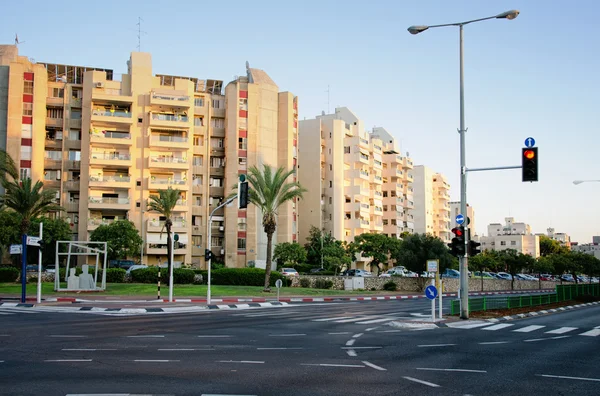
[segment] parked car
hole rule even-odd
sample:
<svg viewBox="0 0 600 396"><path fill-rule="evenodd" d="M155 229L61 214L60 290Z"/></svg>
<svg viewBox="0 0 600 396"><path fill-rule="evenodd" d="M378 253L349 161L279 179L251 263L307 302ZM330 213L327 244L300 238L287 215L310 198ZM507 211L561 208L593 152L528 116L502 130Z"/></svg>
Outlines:
<svg viewBox="0 0 600 396"><path fill-rule="evenodd" d="M359 269L350 269L345 271L340 275L344 276L348 276L365 277L371 277L373 276L371 272L365 270Z"/></svg>
<svg viewBox="0 0 600 396"><path fill-rule="evenodd" d="M128 269L136 263L132 260L110 260L109 264L109 268L122 268L127 270Z"/></svg>
<svg viewBox="0 0 600 396"><path fill-rule="evenodd" d="M506 280L510 280L514 279L511 277L513 276L508 273L504 272L499 272L495 275L500 279Z"/></svg>
<svg viewBox="0 0 600 396"><path fill-rule="evenodd" d="M281 270L281 274L284 276L288 277L293 276L299 276L299 273L293 268L282 268Z"/></svg>
<svg viewBox="0 0 600 396"><path fill-rule="evenodd" d="M392 267L394 268L390 269L384 273L380 274L379 277L383 277L400 276L406 276L407 272L405 268L403 267Z"/></svg>
<svg viewBox="0 0 600 396"><path fill-rule="evenodd" d="M325 272L328 271L324 268L312 268L310 271L311 274L317 274L321 272Z"/></svg>
<svg viewBox="0 0 600 396"><path fill-rule="evenodd" d="M473 277L477 278L492 279L493 279L493 277L490 273L483 271L484 272L476 271L474 272L473 273Z"/></svg>
<svg viewBox="0 0 600 396"><path fill-rule="evenodd" d="M447 268L443 274L440 276L443 278L459 278L460 276L460 275L459 271Z"/></svg>
<svg viewBox="0 0 600 396"><path fill-rule="evenodd" d="M133 271L139 269L149 268L148 267L147 265L132 265L127 269L126 274L130 275L132 270Z"/></svg>

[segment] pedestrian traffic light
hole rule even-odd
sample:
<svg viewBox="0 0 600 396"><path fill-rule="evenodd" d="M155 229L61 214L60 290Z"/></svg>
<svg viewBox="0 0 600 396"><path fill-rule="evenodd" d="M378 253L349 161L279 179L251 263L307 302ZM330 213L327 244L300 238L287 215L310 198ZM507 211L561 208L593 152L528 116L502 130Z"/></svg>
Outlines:
<svg viewBox="0 0 600 396"><path fill-rule="evenodd" d="M246 175L242 174L241 174L239 178L238 189L238 208L241 209L247 208L249 200L249 189L248 182L246 179Z"/></svg>
<svg viewBox="0 0 600 396"><path fill-rule="evenodd" d="M209 249L205 249L205 261L210 261L212 258L212 251Z"/></svg>
<svg viewBox="0 0 600 396"><path fill-rule="evenodd" d="M43 250L45 246L45 244L43 240L44 239L40 239L38 242L39 248L39 250Z"/></svg>
<svg viewBox="0 0 600 396"><path fill-rule="evenodd" d="M481 253L479 246L481 246L481 243L478 242L473 240L469 240L469 248L468 252L470 257L476 256L476 255Z"/></svg>
<svg viewBox="0 0 600 396"><path fill-rule="evenodd" d="M465 252L465 229L462 225L451 230L454 235L450 244L448 244L451 250L451 254L456 257L460 256L464 256Z"/></svg>
<svg viewBox="0 0 600 396"><path fill-rule="evenodd" d="M538 182L538 147L532 147L530 148L522 148L522 182Z"/></svg>

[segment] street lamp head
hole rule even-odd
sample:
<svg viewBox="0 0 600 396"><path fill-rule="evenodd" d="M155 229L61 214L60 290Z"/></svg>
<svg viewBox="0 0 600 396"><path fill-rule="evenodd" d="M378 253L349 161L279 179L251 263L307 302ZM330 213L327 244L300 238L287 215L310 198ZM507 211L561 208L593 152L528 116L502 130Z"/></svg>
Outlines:
<svg viewBox="0 0 600 396"><path fill-rule="evenodd" d="M411 26L407 29L411 34L415 35L429 29L429 26L421 25L423 26Z"/></svg>
<svg viewBox="0 0 600 396"><path fill-rule="evenodd" d="M580 180L576 180L572 182L574 183L572 184L578 185L584 182L585 181Z"/></svg>
<svg viewBox="0 0 600 396"><path fill-rule="evenodd" d="M500 19L505 19L512 20L516 18L520 13L520 11L516 10L510 10L508 11L507 11L497 15L495 18Z"/></svg>

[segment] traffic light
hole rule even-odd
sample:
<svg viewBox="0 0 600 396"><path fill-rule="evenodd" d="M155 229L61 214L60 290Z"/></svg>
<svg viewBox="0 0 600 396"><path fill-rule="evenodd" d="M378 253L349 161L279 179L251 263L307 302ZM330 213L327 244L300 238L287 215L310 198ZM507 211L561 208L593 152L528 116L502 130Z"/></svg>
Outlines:
<svg viewBox="0 0 600 396"><path fill-rule="evenodd" d="M452 233L455 235L452 239L451 243L447 245L451 248L451 254L454 256L464 256L465 252L465 229L463 225L452 229Z"/></svg>
<svg viewBox="0 0 600 396"><path fill-rule="evenodd" d="M476 256L476 255L481 253L479 246L481 246L481 243L478 242L473 240L469 240L469 250L468 252L470 257Z"/></svg>
<svg viewBox="0 0 600 396"><path fill-rule="evenodd" d="M205 261L207 261L211 260L213 255L211 250L209 249L205 249Z"/></svg>
<svg viewBox="0 0 600 396"><path fill-rule="evenodd" d="M44 239L40 239L38 243L39 245L39 250L43 250L45 246L45 244L43 240Z"/></svg>
<svg viewBox="0 0 600 396"><path fill-rule="evenodd" d="M522 182L538 182L538 147L532 147L530 148L522 148Z"/></svg>
<svg viewBox="0 0 600 396"><path fill-rule="evenodd" d="M242 174L239 176L238 191L238 208L241 209L247 208L249 200L249 189L248 182L246 179L246 175Z"/></svg>

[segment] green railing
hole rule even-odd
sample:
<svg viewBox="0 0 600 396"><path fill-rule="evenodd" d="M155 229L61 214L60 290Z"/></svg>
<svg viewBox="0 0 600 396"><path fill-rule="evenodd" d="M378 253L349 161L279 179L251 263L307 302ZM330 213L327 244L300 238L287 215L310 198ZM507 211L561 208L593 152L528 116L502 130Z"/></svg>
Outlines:
<svg viewBox="0 0 600 396"><path fill-rule="evenodd" d="M556 285L556 293L547 294L527 295L519 296L489 297L473 298L469 299L469 312L516 308L531 307L572 300L577 297L583 295L600 296L600 284L573 284L571 285ZM460 313L460 300L451 300L451 316Z"/></svg>

